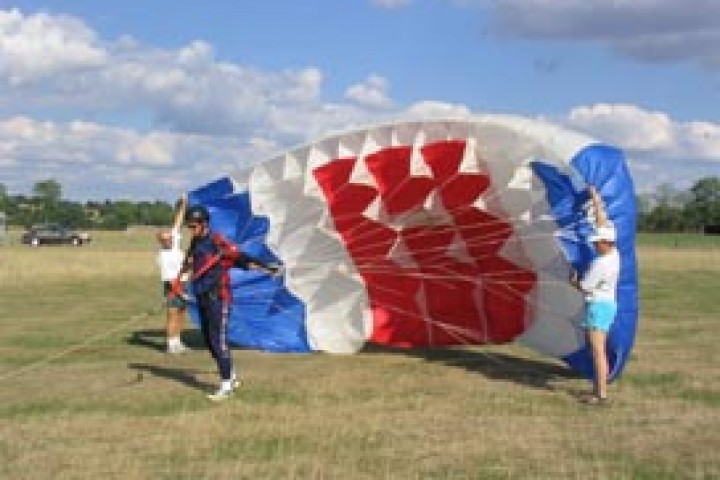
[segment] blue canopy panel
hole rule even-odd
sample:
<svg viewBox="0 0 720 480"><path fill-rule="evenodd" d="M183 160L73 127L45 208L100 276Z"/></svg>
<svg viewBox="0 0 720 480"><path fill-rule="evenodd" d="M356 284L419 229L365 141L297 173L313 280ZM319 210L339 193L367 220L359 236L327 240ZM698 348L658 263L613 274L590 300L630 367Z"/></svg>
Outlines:
<svg viewBox="0 0 720 480"><path fill-rule="evenodd" d="M282 278L273 277L260 270L245 270L233 268L230 272L232 295L233 299L228 328L228 340L234 345L278 352L310 352L305 326L305 308L302 302L287 289ZM250 198L247 192L235 193L232 181L228 178L223 178L191 192L188 196L189 205L202 204L210 211L210 224L212 231L220 233L238 245L241 250L250 256L265 263L281 263L266 245L266 237L269 226L267 218L253 215ZM197 309L191 304L190 315L196 325L199 324Z"/></svg>
<svg viewBox="0 0 720 480"><path fill-rule="evenodd" d="M636 218L636 201L633 183L622 152L616 148L603 145L591 145L578 152L570 163L586 183L594 185L604 200L609 219L615 224L618 236L616 244L620 254L621 264L617 293L618 312L608 337L607 351L610 365L610 378L614 379L620 375L629 357L635 339L638 317L638 281L635 248ZM596 253L588 239L593 227L588 221L582 207L589 199L586 189L577 190L571 178L553 166L542 162L534 162L533 171L544 183L551 211L560 229L560 241L567 259L580 274L584 274ZM563 358L574 370L591 379L595 375L590 348L586 345L581 349Z"/></svg>

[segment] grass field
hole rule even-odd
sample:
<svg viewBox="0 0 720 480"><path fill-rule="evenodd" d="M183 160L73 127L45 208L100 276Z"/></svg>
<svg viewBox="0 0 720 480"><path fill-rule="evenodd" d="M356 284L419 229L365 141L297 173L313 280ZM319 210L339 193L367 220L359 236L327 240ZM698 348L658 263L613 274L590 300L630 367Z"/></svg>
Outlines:
<svg viewBox="0 0 720 480"><path fill-rule="evenodd" d="M691 479L720 478L720 302L720 244L683 235L682 241L643 235L639 249L642 310L638 341L625 375L611 387L616 402L605 410L579 405L575 396L588 386L560 364L515 345L408 352L374 349L352 356L270 354L236 349L235 359L248 381L237 397L223 404L210 404L202 394L216 383L214 368L195 331L186 333L195 350L181 357L161 354L163 315L160 310L151 231L139 230L127 233L100 233L92 246L30 249L13 243L0 249L0 479L241 479L325 478L330 479L502 479L506 478Z"/></svg>

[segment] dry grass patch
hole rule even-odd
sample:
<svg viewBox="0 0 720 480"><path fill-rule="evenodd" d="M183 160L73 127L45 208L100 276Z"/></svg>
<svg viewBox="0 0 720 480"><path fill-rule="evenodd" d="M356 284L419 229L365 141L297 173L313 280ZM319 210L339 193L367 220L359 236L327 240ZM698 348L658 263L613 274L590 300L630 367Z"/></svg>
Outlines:
<svg viewBox="0 0 720 480"><path fill-rule="evenodd" d="M720 248L699 248L695 247L685 248L681 248L654 246L646 246L638 249L638 259L641 267L646 266L655 271L672 271L676 272L693 271L704 271L717 272L720 264Z"/></svg>

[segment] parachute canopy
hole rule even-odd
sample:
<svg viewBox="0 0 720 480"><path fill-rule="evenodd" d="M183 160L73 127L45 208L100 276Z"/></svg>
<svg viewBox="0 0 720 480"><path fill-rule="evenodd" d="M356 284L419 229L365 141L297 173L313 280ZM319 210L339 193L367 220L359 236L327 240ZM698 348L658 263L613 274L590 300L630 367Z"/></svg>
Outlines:
<svg viewBox="0 0 720 480"><path fill-rule="evenodd" d="M190 204L204 204L211 212L211 227L237 242L247 253L262 261L284 264L285 277L276 279L257 271L231 270L234 301L229 330L229 340L238 345L282 352L321 351L343 353L356 352L369 342L400 348L517 342L564 360L579 373L592 376L592 361L579 322L584 307L582 295L567 283L571 270L584 272L595 254L588 237L593 229L587 210L587 185L594 185L604 200L609 217L617 227L622 269L617 293L619 310L607 343L613 378L621 372L634 342L637 318L637 279L634 247L636 206L633 186L622 151L547 123L509 116L481 116L463 120L391 123L332 135L190 192Z"/></svg>

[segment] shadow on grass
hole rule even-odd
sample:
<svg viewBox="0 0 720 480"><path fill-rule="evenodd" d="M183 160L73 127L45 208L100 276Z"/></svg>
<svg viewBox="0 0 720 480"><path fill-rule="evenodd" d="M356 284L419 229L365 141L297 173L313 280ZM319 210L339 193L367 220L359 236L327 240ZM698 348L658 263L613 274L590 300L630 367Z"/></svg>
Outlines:
<svg viewBox="0 0 720 480"><path fill-rule="evenodd" d="M559 363L520 357L498 352L481 351L456 348L416 348L412 349L396 348L373 344L367 344L361 352L369 354L377 353L401 355L419 358L425 361L442 364L451 367L462 368L468 371L480 374L489 379L507 381L535 388L554 391L553 381L564 379L579 379L583 377ZM142 346L165 352L165 331L160 329L146 329L133 332L127 340L127 344ZM206 386L183 370L147 365L143 365L146 370L154 375L176 380L195 387ZM191 329L183 331L183 342L192 349L206 349L200 330ZM131 364L130 368L141 369L138 364ZM233 345L232 349L242 349Z"/></svg>
<svg viewBox="0 0 720 480"><path fill-rule="evenodd" d="M196 389L203 390L209 390L216 385L198 380L195 375L205 373L205 371L194 369L188 369L172 367L167 367L142 363L129 363L127 367L138 372L138 379L142 379L142 373L148 373L154 376L175 381Z"/></svg>
<svg viewBox="0 0 720 480"><path fill-rule="evenodd" d="M135 346L140 346L162 352L166 351L166 332L162 329L144 329L132 332L126 340L127 344ZM182 332L182 339L184 344L191 349L205 350L206 348L200 331L196 329L187 329Z"/></svg>
<svg viewBox="0 0 720 480"><path fill-rule="evenodd" d="M582 377L568 368L556 363L519 357L497 352L484 352L453 348L404 349L368 344L362 351L366 353L396 354L419 358L429 362L438 363L480 374L490 379L508 381L535 388L550 390L557 390L550 382L560 379L578 379Z"/></svg>

